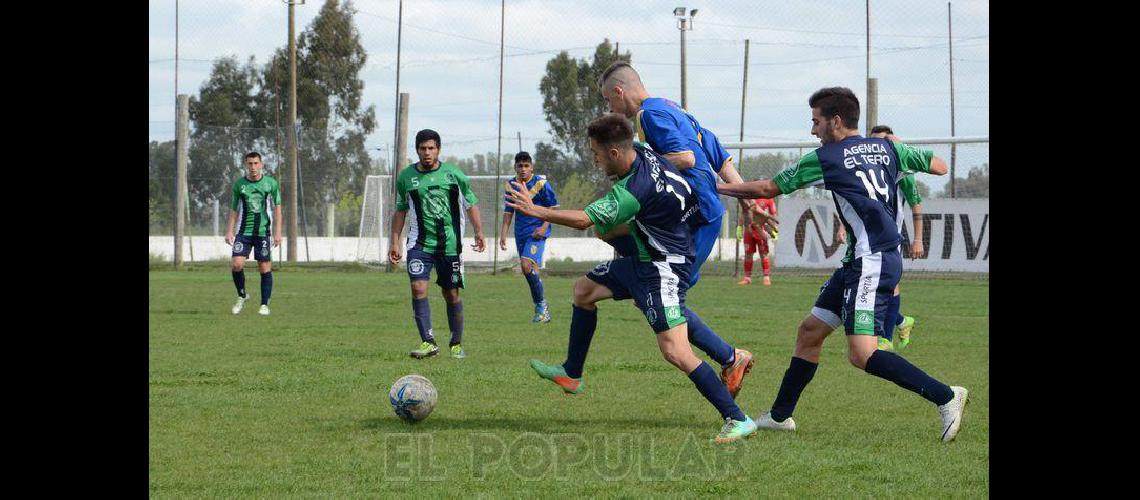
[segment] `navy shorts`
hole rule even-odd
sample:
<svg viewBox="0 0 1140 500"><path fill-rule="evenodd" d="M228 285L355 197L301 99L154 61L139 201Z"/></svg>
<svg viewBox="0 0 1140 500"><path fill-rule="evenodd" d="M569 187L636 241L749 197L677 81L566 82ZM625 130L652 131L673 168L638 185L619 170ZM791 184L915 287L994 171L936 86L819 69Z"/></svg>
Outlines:
<svg viewBox="0 0 1140 500"><path fill-rule="evenodd" d="M720 229L720 219L700 227L693 234L693 240L697 256L691 260L689 277L687 286L690 288L696 285L700 278L700 268L707 259L715 245ZM626 235L604 241L617 251L619 256L637 256L638 252L636 244L632 235Z"/></svg>
<svg viewBox="0 0 1140 500"><path fill-rule="evenodd" d="M902 258L897 248L888 251L878 252L855 259L836 270L828 281L821 288L821 292L812 310L811 314L833 328L843 324L847 335L884 335L888 304L901 277L902 267Z"/></svg>
<svg viewBox="0 0 1140 500"><path fill-rule="evenodd" d="M546 239L534 240L530 236L520 237L516 236L516 247L520 259L525 258L530 260L540 267L542 266L542 263Z"/></svg>
<svg viewBox="0 0 1140 500"><path fill-rule="evenodd" d="M429 254L417 249L408 249L407 254L407 271L411 281L427 281L430 277L431 269L435 267L437 276L436 283L443 289L464 288L463 271L463 265L461 256L450 256L438 254Z"/></svg>
<svg viewBox="0 0 1140 500"><path fill-rule="evenodd" d="M657 334L687 322L683 312L685 296L688 288L690 263L642 262L635 257L623 257L618 259L600 263L585 276L591 280L606 287L612 291L614 300L634 299L635 303L645 316L649 324Z"/></svg>
<svg viewBox="0 0 1140 500"><path fill-rule="evenodd" d="M271 251L272 245L269 236L260 237L237 235L232 246L232 257L243 257L248 258L252 249L256 261L261 262L266 262L271 261Z"/></svg>

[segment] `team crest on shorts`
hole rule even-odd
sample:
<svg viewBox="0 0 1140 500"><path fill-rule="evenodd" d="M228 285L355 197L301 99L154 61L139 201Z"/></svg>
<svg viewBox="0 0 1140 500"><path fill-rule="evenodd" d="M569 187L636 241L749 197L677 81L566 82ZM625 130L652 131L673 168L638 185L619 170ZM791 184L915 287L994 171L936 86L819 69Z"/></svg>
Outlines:
<svg viewBox="0 0 1140 500"><path fill-rule="evenodd" d="M451 276L451 280L453 284L457 284L459 280L459 276L454 274Z"/></svg>
<svg viewBox="0 0 1140 500"><path fill-rule="evenodd" d="M608 273L611 261L600 262L593 270L592 273L598 275L604 275Z"/></svg>
<svg viewBox="0 0 1140 500"><path fill-rule="evenodd" d="M874 317L871 312L867 311L857 311L855 317L855 323L860 326L867 325L874 325Z"/></svg>
<svg viewBox="0 0 1140 500"><path fill-rule="evenodd" d="M652 308L648 308L645 314L647 318L650 323L655 323L657 318L656 311Z"/></svg>
<svg viewBox="0 0 1140 500"><path fill-rule="evenodd" d="M421 274L424 269L424 265L419 259L414 259L409 262L408 267L409 271L413 274Z"/></svg>
<svg viewBox="0 0 1140 500"><path fill-rule="evenodd" d="M233 245L233 251L236 252L241 252L243 249L243 244L239 241L235 241Z"/></svg>
<svg viewBox="0 0 1140 500"><path fill-rule="evenodd" d="M538 249L537 245L536 244L532 244L530 247L530 253L532 254L536 254Z"/></svg>

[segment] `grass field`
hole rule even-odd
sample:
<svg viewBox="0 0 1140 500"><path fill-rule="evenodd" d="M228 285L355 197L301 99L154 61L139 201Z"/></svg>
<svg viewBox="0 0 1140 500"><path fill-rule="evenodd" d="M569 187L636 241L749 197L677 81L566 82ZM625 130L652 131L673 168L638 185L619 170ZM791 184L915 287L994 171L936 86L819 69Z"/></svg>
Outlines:
<svg viewBox="0 0 1140 500"><path fill-rule="evenodd" d="M560 363L565 358L573 277L546 277L545 288L555 319L548 325L530 324L532 308L524 279L514 274L470 274L464 296L466 359L410 359L406 352L418 345L405 273L276 271L271 317L257 316L258 279L256 268L247 266L247 285L253 296L240 317L229 314L235 293L225 264L212 271L150 272L149 333L149 483L151 496L484 496L491 497L741 495L791 497L909 496L920 497L980 497L989 495L988 281L904 280L902 310L918 319L912 345L900 353L936 378L971 390L959 439L947 445L937 441L941 430L935 407L914 394L847 364L841 330L826 342L817 376L799 401L796 433L759 432L756 438L722 447L708 443L723 422L684 375L662 360L646 322L630 302L601 302L597 333L585 366L586 393L569 397L530 371L528 358ZM725 339L758 355L737 402L752 417L771 404L792 351L796 325L811 307L823 278L781 276L777 269L774 286L736 287L730 277L706 276L687 301ZM394 416L386 396L391 383L411 372L431 378L440 393L439 404L427 420L411 426ZM442 299L433 285L431 303L436 337L445 344L447 325Z"/></svg>

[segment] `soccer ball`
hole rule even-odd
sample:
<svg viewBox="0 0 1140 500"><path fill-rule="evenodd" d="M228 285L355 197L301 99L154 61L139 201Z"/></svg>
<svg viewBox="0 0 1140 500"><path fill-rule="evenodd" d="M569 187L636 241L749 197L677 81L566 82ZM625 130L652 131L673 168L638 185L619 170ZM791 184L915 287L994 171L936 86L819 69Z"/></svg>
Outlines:
<svg viewBox="0 0 1140 500"><path fill-rule="evenodd" d="M389 394L390 402L396 415L407 422L415 422L427 418L434 408L437 402L437 391L431 381L425 377L413 374L402 377L395 382L391 388Z"/></svg>

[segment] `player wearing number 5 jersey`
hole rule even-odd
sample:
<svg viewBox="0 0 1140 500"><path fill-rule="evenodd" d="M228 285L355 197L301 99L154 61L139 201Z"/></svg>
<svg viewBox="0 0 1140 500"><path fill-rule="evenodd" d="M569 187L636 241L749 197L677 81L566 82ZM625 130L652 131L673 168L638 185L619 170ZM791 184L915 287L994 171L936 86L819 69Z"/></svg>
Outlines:
<svg viewBox="0 0 1140 500"><path fill-rule="evenodd" d="M474 227L474 251L483 252L485 244L477 203L478 199L471 190L467 177L453 164L439 161L441 141L439 133L426 128L416 134L415 141L419 161L403 169L397 177L395 210L391 227L389 259L394 265L400 261L407 249L407 271L411 284L413 316L421 339L420 347L410 352L411 357L420 359L436 355L440 351L433 334L427 290L431 271L435 267L439 287L447 305L447 315L451 338L449 345L452 358L465 358L466 354L462 347L464 319L459 289L465 287L461 252L465 212ZM400 238L405 223L410 227L405 243Z"/></svg>
<svg viewBox="0 0 1140 500"><path fill-rule="evenodd" d="M942 421L941 441L952 441L959 431L967 390L961 387L951 387L931 377L894 352L877 349L877 338L887 326L888 303L902 271L902 261L898 246L901 239L895 220L897 207L895 185L900 172L926 172L942 176L947 170L946 163L931 152L880 138L864 138L858 134L859 102L850 89L835 87L820 89L809 98L812 115L812 134L818 137L823 145L771 180L717 186L720 193L740 198L770 198L809 186L821 185L832 193L834 202L849 239L842 265L823 286L814 307L800 324L793 356L771 410L762 414L756 423L762 428L794 430L795 424L791 417L800 394L812 378L818 365L823 342L831 332L842 324L847 335L849 359L852 365L914 392L937 405Z"/></svg>

